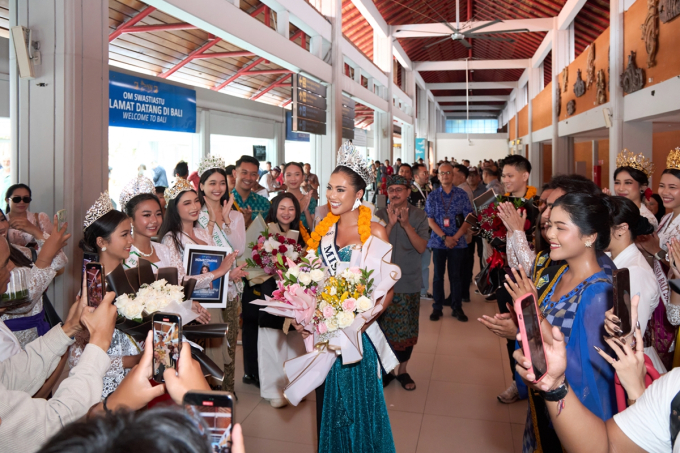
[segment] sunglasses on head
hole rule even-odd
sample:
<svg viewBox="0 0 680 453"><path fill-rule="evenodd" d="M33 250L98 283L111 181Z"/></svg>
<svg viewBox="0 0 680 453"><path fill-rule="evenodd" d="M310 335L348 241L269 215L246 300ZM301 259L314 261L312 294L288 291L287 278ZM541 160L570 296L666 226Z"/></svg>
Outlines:
<svg viewBox="0 0 680 453"><path fill-rule="evenodd" d="M25 203L30 203L32 200L33 199L29 196L19 197L21 196L13 196L15 197L10 197L10 200L14 203L18 203L22 201Z"/></svg>

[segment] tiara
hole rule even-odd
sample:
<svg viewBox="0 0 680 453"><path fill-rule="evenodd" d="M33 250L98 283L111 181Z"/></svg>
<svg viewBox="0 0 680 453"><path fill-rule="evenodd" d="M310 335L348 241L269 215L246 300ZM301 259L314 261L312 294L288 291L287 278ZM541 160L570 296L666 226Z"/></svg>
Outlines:
<svg viewBox="0 0 680 453"><path fill-rule="evenodd" d="M91 207L87 210L83 226L84 231L91 225L99 219L108 213L114 210L114 207L107 191L104 191Z"/></svg>
<svg viewBox="0 0 680 453"><path fill-rule="evenodd" d="M680 170L680 148L676 148L675 150L671 150L668 155L666 165L666 169L673 169Z"/></svg>
<svg viewBox="0 0 680 453"><path fill-rule="evenodd" d="M119 199L120 210L125 213L125 208L131 199L140 194L155 194L155 187L153 182L149 178L142 176L138 176L138 177L129 182L122 190Z"/></svg>
<svg viewBox="0 0 680 453"><path fill-rule="evenodd" d="M205 171L216 168L220 168L224 170L226 166L225 162L221 157L215 156L206 156L201 162L198 168L197 172L200 177Z"/></svg>
<svg viewBox="0 0 680 453"><path fill-rule="evenodd" d="M643 172L648 177L652 176L654 169L654 164L646 157L641 153L637 155L627 149L623 149L617 156L616 163L616 168L625 167L630 167Z"/></svg>
<svg viewBox="0 0 680 453"><path fill-rule="evenodd" d="M180 194L185 191L194 190L193 188L187 180L180 178L179 177L173 186L165 190L164 195L166 202L173 200Z"/></svg>
<svg viewBox="0 0 680 453"><path fill-rule="evenodd" d="M372 184L374 180L374 173L368 168L368 164L365 157L349 142L345 142L339 149L337 155L337 165L347 167L358 174L364 181L368 185Z"/></svg>

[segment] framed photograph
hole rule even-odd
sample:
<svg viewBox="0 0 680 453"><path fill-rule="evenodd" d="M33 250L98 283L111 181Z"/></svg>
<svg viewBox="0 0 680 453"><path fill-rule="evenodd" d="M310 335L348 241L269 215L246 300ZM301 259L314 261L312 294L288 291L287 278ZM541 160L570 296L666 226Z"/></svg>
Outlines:
<svg viewBox="0 0 680 453"><path fill-rule="evenodd" d="M184 254L184 266L186 270L187 278L211 272L219 267L222 261L227 256L227 250L219 247L190 244L186 244ZM190 299L197 301L205 308L226 308L227 304L227 289L229 272L223 277L213 280L208 288L199 289L195 289Z"/></svg>
<svg viewBox="0 0 680 453"><path fill-rule="evenodd" d="M473 200L473 203L476 214L477 213L486 208L491 203L496 201L496 195L493 190L494 189L489 189L481 195Z"/></svg>

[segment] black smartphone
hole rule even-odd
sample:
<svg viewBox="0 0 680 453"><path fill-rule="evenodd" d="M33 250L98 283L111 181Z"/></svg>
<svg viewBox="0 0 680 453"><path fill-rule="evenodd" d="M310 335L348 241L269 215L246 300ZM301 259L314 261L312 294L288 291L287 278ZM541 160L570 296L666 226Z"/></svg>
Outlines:
<svg viewBox="0 0 680 453"><path fill-rule="evenodd" d="M157 312L152 316L153 336L153 378L156 383L164 383L163 372L169 368L176 369L182 344L181 317L176 314Z"/></svg>
<svg viewBox="0 0 680 453"><path fill-rule="evenodd" d="M479 224L478 223L478 216L473 213L471 213L466 216L465 221L465 222L470 224L473 228L478 228Z"/></svg>
<svg viewBox="0 0 680 453"><path fill-rule="evenodd" d="M530 370L535 376L535 382L539 382L547 372L547 362L544 349L540 320L535 298L532 294L528 294L523 297L515 301L515 309L518 313L518 317L520 325L520 333L522 340L522 348L525 355L530 357L532 366Z"/></svg>
<svg viewBox="0 0 680 453"><path fill-rule="evenodd" d="M206 392L190 391L185 394L183 401L186 410L199 421L199 427L211 442L212 452L219 453L229 453L231 450L231 432L233 424L234 410L233 397L232 393L216 391Z"/></svg>
<svg viewBox="0 0 680 453"><path fill-rule="evenodd" d="M613 288L614 310L614 314L620 319L621 323L619 327L623 331L617 336L627 336L633 331L631 311L630 277L629 270L625 268L613 270Z"/></svg>
<svg viewBox="0 0 680 453"><path fill-rule="evenodd" d="M106 286L104 268L102 264L98 262L87 262L84 267L84 277L86 280L86 286L88 302L88 306L97 308L101 302L106 291Z"/></svg>

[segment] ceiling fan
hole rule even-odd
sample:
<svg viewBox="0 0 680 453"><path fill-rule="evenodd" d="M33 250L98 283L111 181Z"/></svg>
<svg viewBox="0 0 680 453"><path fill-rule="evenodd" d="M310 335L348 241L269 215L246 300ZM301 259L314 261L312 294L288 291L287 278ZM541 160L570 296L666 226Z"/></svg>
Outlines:
<svg viewBox="0 0 680 453"><path fill-rule="evenodd" d="M460 21L460 15L459 0L456 0L456 27L453 27L448 21L444 20L439 21L452 31L451 34L442 39L424 46L424 50L428 48L449 40L458 41L467 48L471 48L471 44L466 40L469 38L512 43L514 40L510 38L495 37L490 35L499 34L516 33L529 32L529 29L518 29L497 31L478 32L478 31L504 21L498 19L492 20L485 24L469 29L465 29L465 23L461 28ZM422 31L425 33L434 33L441 35L443 34L439 32ZM440 17L442 16L435 10Z"/></svg>

